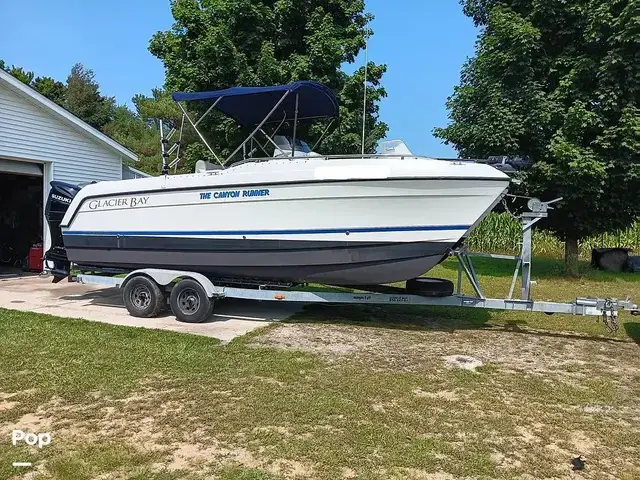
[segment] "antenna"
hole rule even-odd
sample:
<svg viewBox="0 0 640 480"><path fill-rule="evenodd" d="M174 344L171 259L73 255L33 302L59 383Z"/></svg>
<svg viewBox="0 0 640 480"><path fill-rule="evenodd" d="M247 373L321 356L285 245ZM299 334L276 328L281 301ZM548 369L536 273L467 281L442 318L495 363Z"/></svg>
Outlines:
<svg viewBox="0 0 640 480"><path fill-rule="evenodd" d="M364 93L363 104L362 127L362 155L364 158L365 150L365 137L366 115L366 108L367 86L367 78L368 56L368 34L365 37L365 59L364 82Z"/></svg>

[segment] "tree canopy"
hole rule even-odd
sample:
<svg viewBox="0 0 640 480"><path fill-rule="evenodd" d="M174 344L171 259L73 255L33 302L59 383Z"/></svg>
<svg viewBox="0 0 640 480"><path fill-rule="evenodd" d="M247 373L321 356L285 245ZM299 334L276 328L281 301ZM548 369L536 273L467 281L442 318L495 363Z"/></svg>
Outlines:
<svg viewBox="0 0 640 480"><path fill-rule="evenodd" d="M173 0L172 11L175 22L170 30L156 33L150 42L150 52L163 61L166 72L166 90L200 91L221 89L241 85L269 85L284 84L299 80L318 80L331 88L338 94L340 102L340 118L324 141L323 151L329 153L355 153L361 150L363 79L363 67L350 76L340 69L343 63L352 62L364 46L371 15L365 13L363 0L312 0L301 2L290 0L240 0L232 2L224 0ZM366 119L367 151L373 152L379 139L386 134L387 126L378 120L378 101L387 94L379 83L387 67L370 63L368 67L368 102ZM212 148L227 155L244 137L232 120L217 115L205 125ZM307 126L301 125L299 131L312 145L326 127L321 124Z"/></svg>
<svg viewBox="0 0 640 480"><path fill-rule="evenodd" d="M161 164L159 130L153 119L163 119L174 125L179 125L182 114L169 95L176 90L195 91L220 89L241 85L269 85L289 83L298 80L317 80L334 89L340 100L340 119L332 124L319 149L326 153L355 153L361 151L364 65L350 75L340 68L346 63L353 62L365 43L366 36L372 33L366 26L373 17L365 12L363 0L311 0L304 2L289 0L243 0L231 2L224 0L176 0L171 2L175 22L171 30L156 33L151 40L149 50L164 62L166 73L165 85L148 95L138 94L132 98L133 109L125 105L117 106L114 98L102 95L93 71L80 64L74 65L65 83L49 77L38 77L20 67L9 67L0 60L0 67L136 153L140 160L137 167L151 174L160 174ZM387 95L380 82L387 67L370 62L367 67L367 102L365 126L365 151L374 152L378 142L386 133L387 125L378 119L379 101ZM216 152L223 155L230 153L247 135L231 119L215 113L201 128ZM192 172L197 160L213 158L195 133L188 129L182 140L181 162L176 171L180 173ZM298 124L298 135L313 145L325 129L326 123L306 124ZM188 105L191 114L202 113L198 105Z"/></svg>
<svg viewBox="0 0 640 480"><path fill-rule="evenodd" d="M50 77L36 77L33 72L25 70L24 68L13 65L9 67L4 61L0 59L0 69L4 70L22 82L31 87L43 95L63 107L66 93L66 85Z"/></svg>
<svg viewBox="0 0 640 480"><path fill-rule="evenodd" d="M86 69L81 63L73 66L65 84L50 77L35 77L34 73L21 67L13 66L9 67L0 59L0 68L6 71L16 78L72 113L95 128L100 129L113 119L116 107L114 97L106 97L100 94L99 85L96 81L94 72L90 69Z"/></svg>
<svg viewBox="0 0 640 480"><path fill-rule="evenodd" d="M80 64L77 64L72 67L71 72L67 79L66 91L64 97L64 104L65 108L95 128L100 129L112 119L115 108L115 97L103 97L99 91L99 86L95 79L95 75L93 71Z"/></svg>
<svg viewBox="0 0 640 480"><path fill-rule="evenodd" d="M463 65L460 83L446 104L450 112L450 125L434 130L436 135L455 147L462 156L479 157L504 154L529 156L534 166L523 176L525 193L547 199L563 196L563 200L546 225L566 240L568 267L573 270L577 261L577 241L589 235L625 227L640 215L640 158L640 3L636 0L462 0L464 12L481 28L475 56Z"/></svg>
<svg viewBox="0 0 640 480"><path fill-rule="evenodd" d="M139 159L136 168L153 175L161 174L162 160L160 152L160 136L156 119L168 119L177 122L180 117L180 112L168 93L162 89L152 89L152 94L148 97L142 94L138 94L133 97L132 102L135 108L133 111L126 106L117 106L112 120L104 126L103 130L108 135L138 155ZM193 172L193 168L183 172Z"/></svg>

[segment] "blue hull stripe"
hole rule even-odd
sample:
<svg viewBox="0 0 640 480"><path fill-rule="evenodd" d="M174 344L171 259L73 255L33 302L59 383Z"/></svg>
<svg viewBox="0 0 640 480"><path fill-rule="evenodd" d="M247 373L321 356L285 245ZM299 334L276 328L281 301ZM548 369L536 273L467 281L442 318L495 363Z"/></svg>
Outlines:
<svg viewBox="0 0 640 480"><path fill-rule="evenodd" d="M437 225L435 226L410 226L376 227L342 228L320 229L302 229L280 230L242 230L228 231L224 230L220 231L119 231L71 231L63 232L63 235L88 236L112 236L116 235L123 236L202 236L217 235L221 236L242 235L290 235L313 234L358 233L391 232L432 231L468 230L470 225Z"/></svg>

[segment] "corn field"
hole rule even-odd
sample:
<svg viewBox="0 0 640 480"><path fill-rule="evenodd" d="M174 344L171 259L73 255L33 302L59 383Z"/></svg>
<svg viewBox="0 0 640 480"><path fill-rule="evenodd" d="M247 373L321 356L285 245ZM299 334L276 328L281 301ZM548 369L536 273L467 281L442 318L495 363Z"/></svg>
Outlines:
<svg viewBox="0 0 640 480"><path fill-rule="evenodd" d="M489 253L516 254L520 252L520 244L522 236L520 222L506 213L491 213L479 225L466 242L470 250ZM580 256L586 259L590 258L592 248L601 247L626 247L633 248L635 254L640 254L640 220L626 230L602 234L588 238L580 242L579 246ZM557 238L551 233L534 227L533 236L533 255L554 258L562 258L564 254L564 243Z"/></svg>

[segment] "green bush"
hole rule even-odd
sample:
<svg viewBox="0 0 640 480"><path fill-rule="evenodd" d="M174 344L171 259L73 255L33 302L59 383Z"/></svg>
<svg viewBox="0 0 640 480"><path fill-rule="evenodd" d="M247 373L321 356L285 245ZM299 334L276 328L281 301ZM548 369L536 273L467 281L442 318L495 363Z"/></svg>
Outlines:
<svg viewBox="0 0 640 480"><path fill-rule="evenodd" d="M522 236L520 222L506 213L491 213L480 224L467 240L467 244L470 250L491 253L519 254L520 244ZM628 230L606 233L588 238L580 242L580 255L584 258L590 258L592 248L601 247L625 247L632 248L636 252L640 252L640 221L636 221ZM534 227L533 236L533 255L540 256L562 258L564 254L564 243L551 233Z"/></svg>

